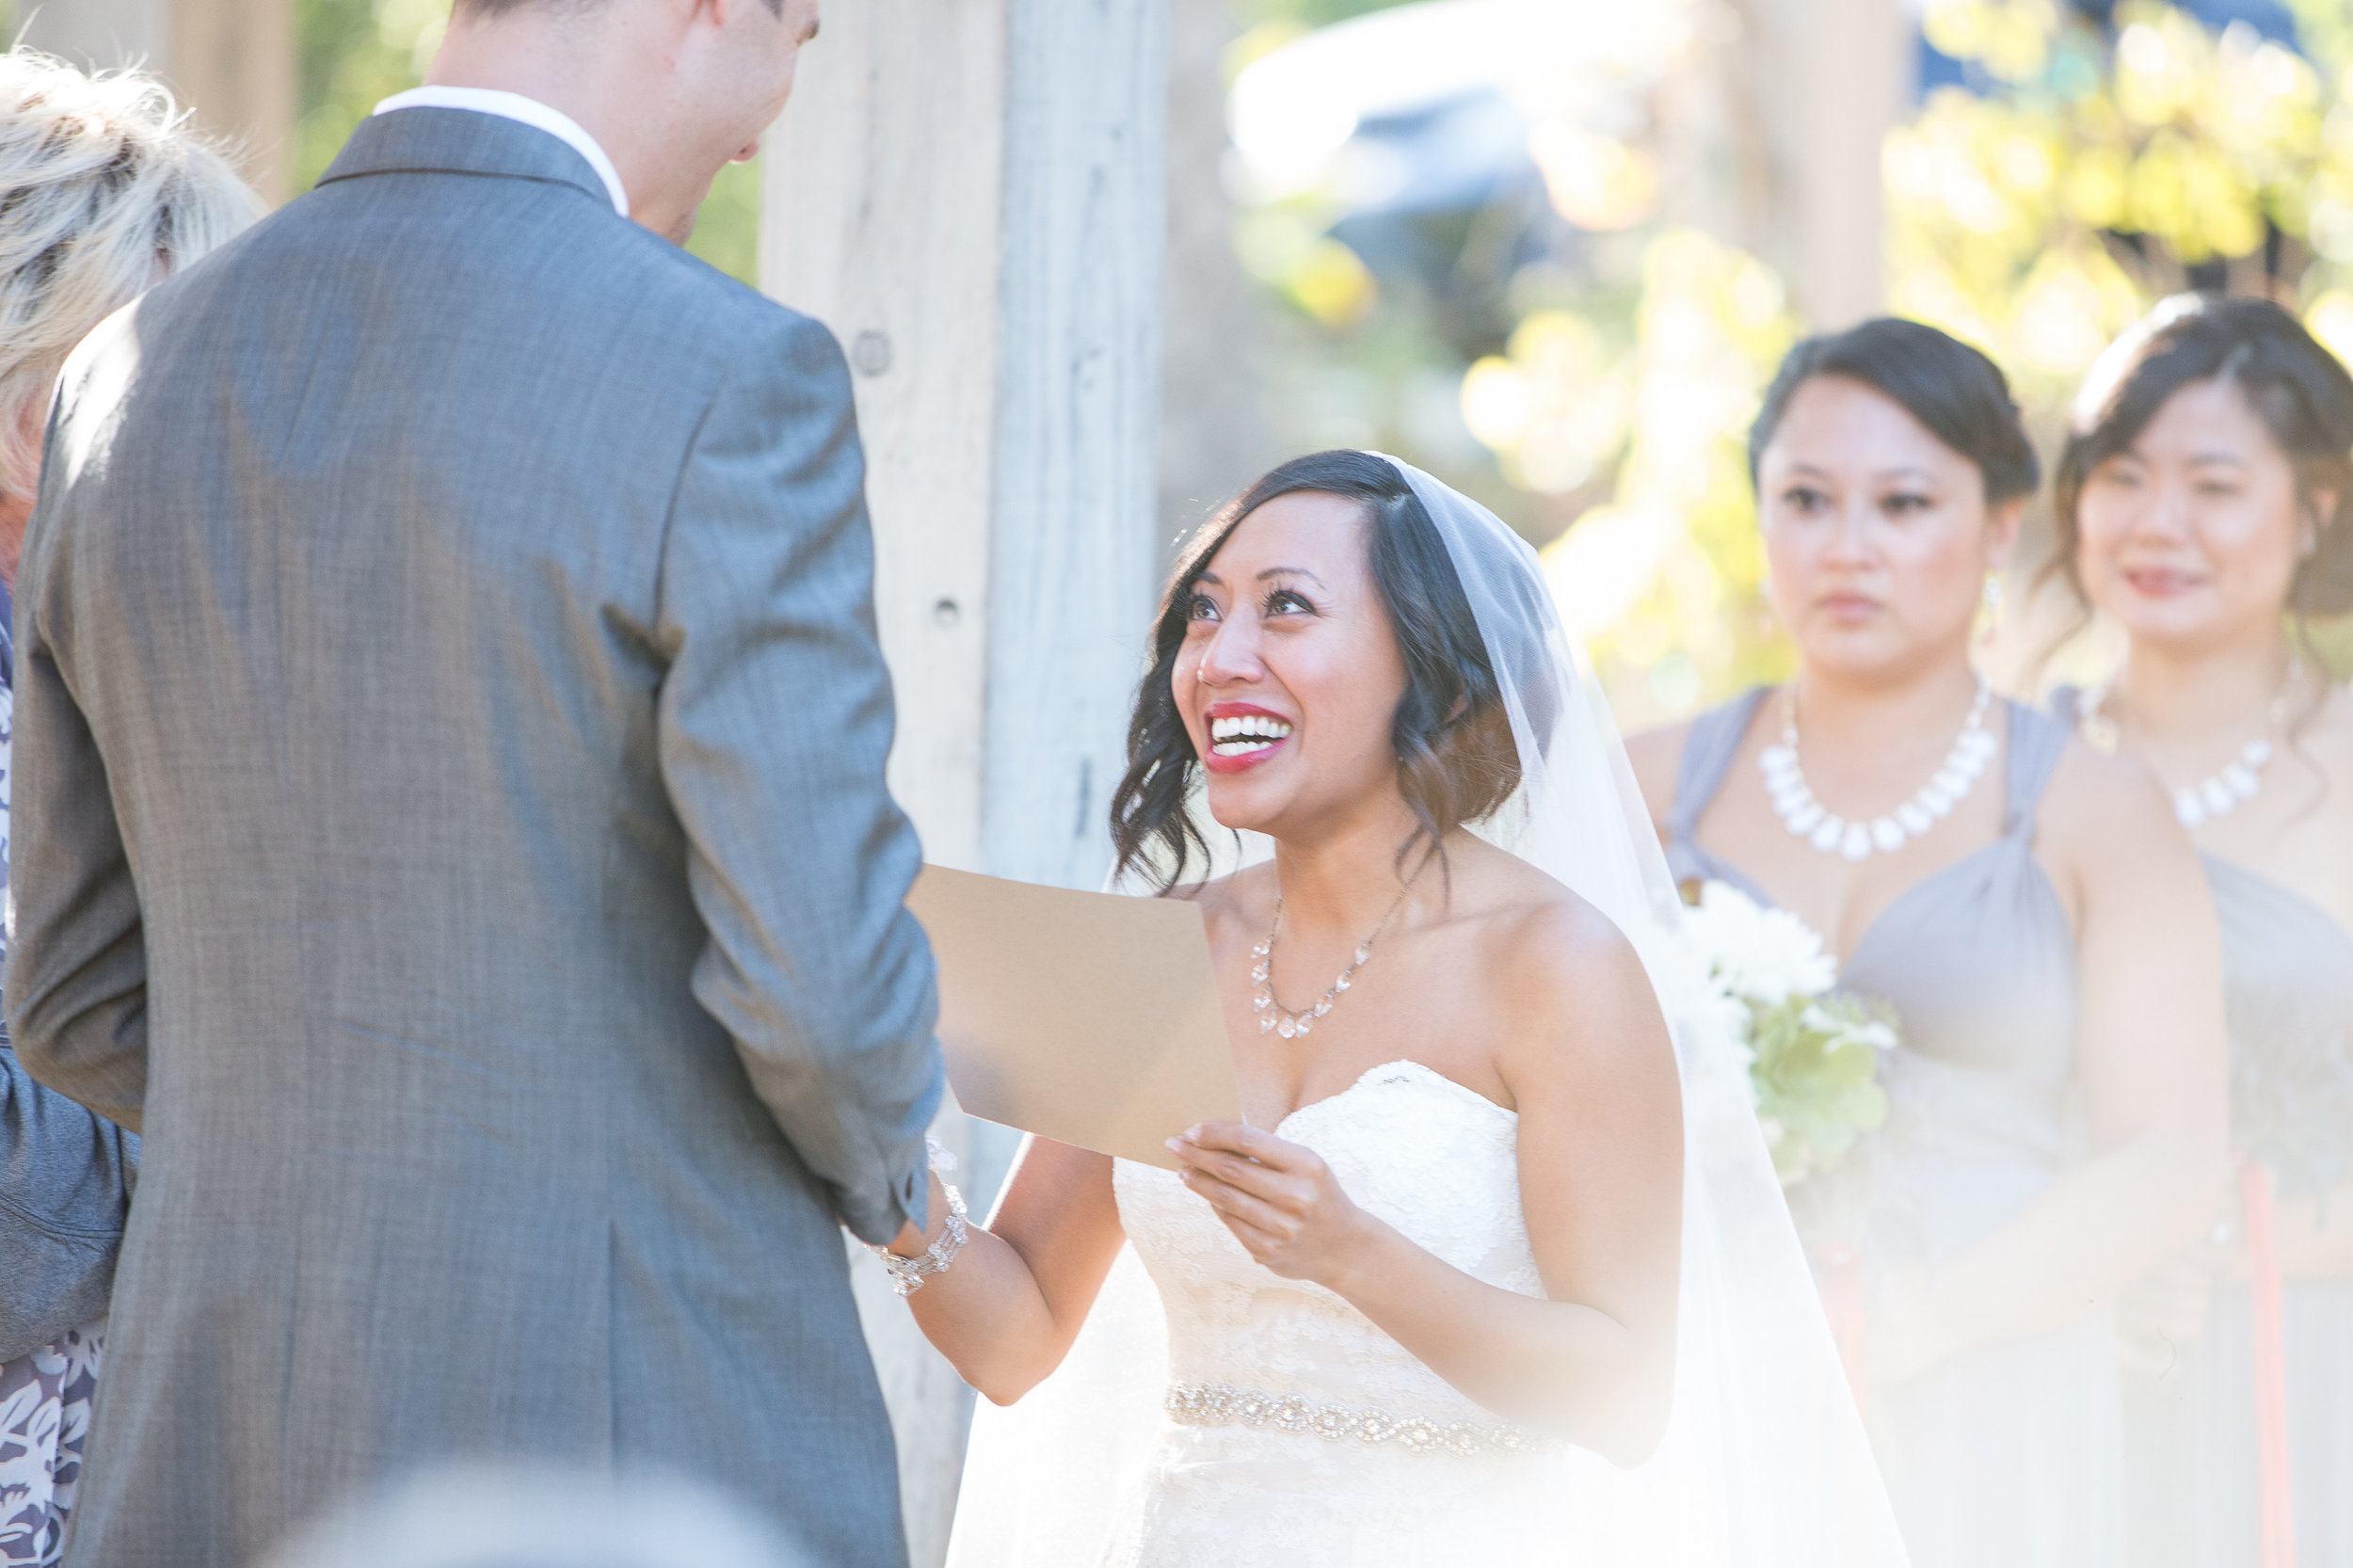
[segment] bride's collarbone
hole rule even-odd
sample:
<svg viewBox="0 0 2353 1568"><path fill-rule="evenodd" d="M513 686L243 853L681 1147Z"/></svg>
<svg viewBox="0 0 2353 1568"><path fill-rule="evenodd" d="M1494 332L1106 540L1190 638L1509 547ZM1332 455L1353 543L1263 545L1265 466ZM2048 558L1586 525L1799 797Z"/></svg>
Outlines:
<svg viewBox="0 0 2353 1568"><path fill-rule="evenodd" d="M1263 1026L1270 1013L1253 1006L1257 983L1227 990L1226 1011L1245 1109L1257 1126L1272 1128L1302 1108L1347 1093L1375 1067L1405 1060L1436 1073L1508 1110L1517 1109L1499 1058L1499 1048L1514 1032L1509 961L1492 928L1491 917L1508 918L1527 901L1465 899L1448 917L1380 935L1342 992L1325 994L1353 954L1343 947L1279 942L1270 969L1274 1006L1295 1016L1304 1009L1311 1027L1288 1036ZM1228 924L1219 944L1221 973L1229 982L1249 975L1256 961L1251 950L1265 933L1245 934L1237 922ZM1329 1000L1329 1012L1315 1016L1318 1000Z"/></svg>

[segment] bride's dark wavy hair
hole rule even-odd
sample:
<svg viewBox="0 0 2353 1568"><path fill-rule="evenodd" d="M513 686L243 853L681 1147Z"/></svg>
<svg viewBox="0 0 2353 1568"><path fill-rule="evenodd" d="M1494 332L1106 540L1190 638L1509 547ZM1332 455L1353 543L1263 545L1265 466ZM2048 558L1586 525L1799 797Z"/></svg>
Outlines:
<svg viewBox="0 0 2353 1568"><path fill-rule="evenodd" d="M1494 813L1517 789L1521 767L1502 694L1473 610L1435 523L1396 464L1369 454L1337 449L1296 458L1278 466L1212 515L1186 543L1161 600L1152 637L1153 663L1141 683L1128 732L1128 766L1112 800L1111 816L1119 875L1142 870L1165 892L1181 883L1194 856L1209 861L1209 847L1188 806L1200 781L1200 762L1176 705L1171 676L1185 640L1193 588L1234 531L1257 508L1283 495L1310 490L1352 500L1363 509L1369 570L1407 671L1407 682L1390 726L1400 791L1417 822L1417 831L1398 852L1401 869L1418 848L1441 856L1448 834Z"/></svg>

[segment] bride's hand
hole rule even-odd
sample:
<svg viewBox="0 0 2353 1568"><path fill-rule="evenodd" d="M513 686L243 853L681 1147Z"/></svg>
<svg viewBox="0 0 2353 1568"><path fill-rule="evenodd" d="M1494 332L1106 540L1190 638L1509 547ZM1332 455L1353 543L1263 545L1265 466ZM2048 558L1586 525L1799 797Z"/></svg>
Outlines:
<svg viewBox="0 0 2353 1568"><path fill-rule="evenodd" d="M1353 1203L1321 1158L1311 1150L1243 1125L1208 1122L1167 1143L1181 1164L1180 1178L1192 1192L1208 1201L1254 1259L1278 1275L1335 1286L1363 1256L1380 1224Z"/></svg>

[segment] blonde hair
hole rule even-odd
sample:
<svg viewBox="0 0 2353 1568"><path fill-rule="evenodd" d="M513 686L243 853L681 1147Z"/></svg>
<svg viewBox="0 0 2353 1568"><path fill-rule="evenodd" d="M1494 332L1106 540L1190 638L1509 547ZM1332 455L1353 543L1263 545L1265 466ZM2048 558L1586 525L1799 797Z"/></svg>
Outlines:
<svg viewBox="0 0 2353 1568"><path fill-rule="evenodd" d="M170 273L223 243L259 217L264 206L222 155L188 132L185 116L160 81L132 71L88 74L50 56L19 47L0 55L0 491L29 491L38 471L40 436L24 430L27 405L45 405L56 376L75 344L102 321Z"/></svg>

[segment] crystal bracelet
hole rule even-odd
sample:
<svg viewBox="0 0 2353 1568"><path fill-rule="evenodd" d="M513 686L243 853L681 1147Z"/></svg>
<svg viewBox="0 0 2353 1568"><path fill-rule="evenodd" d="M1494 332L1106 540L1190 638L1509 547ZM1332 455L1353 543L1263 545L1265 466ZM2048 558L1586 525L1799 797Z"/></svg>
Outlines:
<svg viewBox="0 0 2353 1568"><path fill-rule="evenodd" d="M869 1243L869 1249L883 1262L894 1292L904 1298L921 1288L925 1277L945 1272L968 1239L967 1208L957 1188L943 1181L942 1188L951 1209L942 1233L921 1256L911 1258L893 1253L887 1247Z"/></svg>
<svg viewBox="0 0 2353 1568"><path fill-rule="evenodd" d="M867 1243L869 1250L880 1259L888 1275L893 1292L904 1298L920 1289L926 1277L945 1272L968 1238L968 1208L957 1187L943 1180L941 1185L951 1210L942 1233L920 1256L910 1258L893 1253L886 1246ZM927 1165L932 1172L953 1170L957 1159L935 1137L926 1135Z"/></svg>

